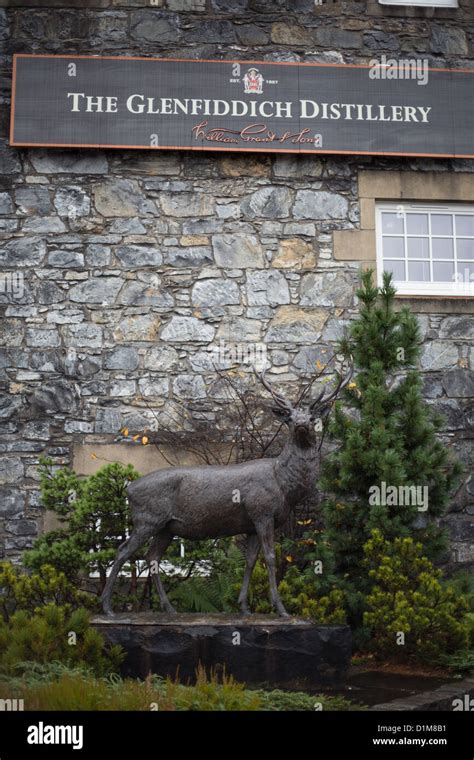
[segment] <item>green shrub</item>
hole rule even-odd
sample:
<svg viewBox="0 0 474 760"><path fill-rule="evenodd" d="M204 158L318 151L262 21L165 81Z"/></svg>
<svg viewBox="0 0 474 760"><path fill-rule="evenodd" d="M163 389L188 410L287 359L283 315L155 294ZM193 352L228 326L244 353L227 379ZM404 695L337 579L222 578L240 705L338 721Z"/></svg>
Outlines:
<svg viewBox="0 0 474 760"><path fill-rule="evenodd" d="M296 534L290 538L283 538L281 542L281 553L284 564L283 571L296 566L305 577L306 581L312 588L313 592L320 596L327 594L336 586L339 580L335 572L335 562L333 552L323 531L315 528L312 519L296 520Z"/></svg>
<svg viewBox="0 0 474 760"><path fill-rule="evenodd" d="M96 674L104 674L117 669L123 657L121 648L117 646L107 647L102 636L89 625L89 612L81 607L69 613L64 607L50 603L39 609L32 615L25 611L18 611L13 614L8 623L0 622L0 669L7 673L14 673L20 671L24 662L31 661L38 663L61 662L69 666L80 665L88 665Z"/></svg>
<svg viewBox="0 0 474 760"><path fill-rule="evenodd" d="M174 547L169 558L188 577L180 578L172 577L167 580L169 598L179 611L200 612L238 612L237 601L243 578L245 566L244 555L233 539L220 539L212 542L197 542L189 551L186 542L184 558L179 556L178 547ZM325 552L314 549L313 533L306 533L296 541L287 540L284 545L294 556L292 565L284 558L282 544L275 545L281 578L279 590L284 603L291 614L307 617L321 623L345 623L344 594L330 587L335 577L327 570L321 577L314 574L314 560L323 556ZM272 613L269 594L268 575L264 562L261 557L254 570L249 595L250 604L256 613ZM193 574L194 566L205 555L208 574L204 575ZM329 567L329 561L325 561L325 569ZM203 549L209 550L207 556Z"/></svg>
<svg viewBox="0 0 474 760"><path fill-rule="evenodd" d="M469 640L469 644L471 655L465 654L464 660L471 663L474 656L474 575L471 571L465 570L461 570L456 572L450 577L444 581L445 585L454 590L456 594L461 596L466 600L469 611L465 617L465 621L468 629ZM466 669L472 668L472 665L468 665ZM462 652L459 656L462 657Z"/></svg>
<svg viewBox="0 0 474 760"><path fill-rule="evenodd" d="M31 614L39 607L50 603L63 606L67 609L80 606L92 606L94 602L94 597L75 588L62 572L58 572L54 567L47 565L42 566L40 572L28 574L8 561L0 561L0 611L4 621L8 622L15 611L22 610Z"/></svg>
<svg viewBox="0 0 474 760"><path fill-rule="evenodd" d="M360 710L364 709L364 705L357 705L348 701L342 697L332 697L317 695L311 695L304 692L288 692L280 690L264 691L259 689L258 694L261 700L261 709L271 711L318 711L322 709L324 711L337 711Z"/></svg>
<svg viewBox="0 0 474 760"><path fill-rule="evenodd" d="M365 558L364 563L374 584L366 600L367 610L364 615L364 622L371 631L370 649L381 657L398 658L410 656L419 660L433 660L468 647L468 628L465 616L468 606L464 598L453 589L440 582L441 572L422 554L423 546L409 538L397 538L392 542L385 540L379 530L374 530L364 548ZM404 633L405 645L397 645L397 635Z"/></svg>
<svg viewBox="0 0 474 760"><path fill-rule="evenodd" d="M455 654L449 655L445 655L440 658L440 662L451 670L452 670L463 675L469 675L474 674L474 649L459 650Z"/></svg>
<svg viewBox="0 0 474 760"><path fill-rule="evenodd" d="M18 679L0 683L0 698L4 694L25 700L26 710L112 710L145 711L155 710L164 711L230 711L257 710L260 706L260 698L256 692L246 690L244 685L236 682L233 678L225 676L219 681L215 675L207 676L202 670L198 671L196 685L186 686L171 680L150 676L144 681L128 679L123 680L119 677L97 678L87 671L81 672L76 670L70 673L65 671L48 680L43 679L34 681L30 679L23 682Z"/></svg>
<svg viewBox="0 0 474 760"><path fill-rule="evenodd" d="M107 647L102 636L89 625L90 612L81 605L85 602L90 604L90 596L74 588L63 574L48 566L43 566L40 573L27 574L8 562L0 562L0 607L2 614L0 621L0 670L9 673L21 671L23 662L49 663L57 661L70 665L87 664L98 674L106 673L117 668L122 658L121 647Z"/></svg>
<svg viewBox="0 0 474 760"><path fill-rule="evenodd" d="M50 460L42 459L40 465L41 502L45 508L55 513L64 527L45 534L36 539L32 549L23 554L26 567L39 571L46 563L63 572L70 580L76 582L81 571L87 573L98 572L101 591L105 584L107 571L114 560L117 548L125 539L131 528L130 514L126 496L126 490L128 483L138 478L140 474L130 465L126 466L116 463L107 464L91 476L80 478L69 468L55 470Z"/></svg>
<svg viewBox="0 0 474 760"><path fill-rule="evenodd" d="M319 624L342 624L346 623L345 600L344 593L337 588L337 579L334 573L332 554L321 532L309 526L294 538L285 538L275 546L279 582L278 587L281 598L288 612L293 615L310 619ZM253 573L249 591L250 606L258 613L269 614L272 610L269 593L268 573L263 559L260 555ZM309 519L297 523L306 526L314 522ZM316 562L320 563L321 572L315 572Z"/></svg>
<svg viewBox="0 0 474 760"><path fill-rule="evenodd" d="M467 570L461 570L454 573L446 582L449 586L455 590L460 594L463 595L467 602L469 607L470 613L474 615L474 572Z"/></svg>
<svg viewBox="0 0 474 760"><path fill-rule="evenodd" d="M319 587L317 577L312 570L303 571L295 564L288 563L282 579L277 587L286 610L293 615L310 619L319 624L342 624L346 622L345 599L343 592L334 588L322 594ZM254 570L250 587L249 597L251 605L256 612L266 614L272 611L269 594L268 574L263 560L259 559ZM277 559L281 554L281 547L277 544L276 549Z"/></svg>
<svg viewBox="0 0 474 760"><path fill-rule="evenodd" d="M219 680L215 674L208 675L201 667L197 672L196 683L192 685L183 685L176 681L150 676L144 681L120 678L119 676L97 677L88 669L69 669L55 663L49 666L36 666L25 671L21 678L7 678L0 676L0 698L23 698L26 710L57 710L170 711L287 711L314 711L316 703L320 703L324 710L345 710L362 709L341 697L314 696L299 692L253 690L225 675Z"/></svg>

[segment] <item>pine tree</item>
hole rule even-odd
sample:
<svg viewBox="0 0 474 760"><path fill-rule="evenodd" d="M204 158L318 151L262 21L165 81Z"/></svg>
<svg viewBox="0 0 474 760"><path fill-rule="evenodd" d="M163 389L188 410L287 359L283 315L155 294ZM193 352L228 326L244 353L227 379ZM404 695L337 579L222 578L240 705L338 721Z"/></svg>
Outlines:
<svg viewBox="0 0 474 760"><path fill-rule="evenodd" d="M107 571L114 560L117 548L131 531L131 519L126 494L127 484L139 477L139 473L130 465L125 466L118 463L108 463L94 474L82 479L70 468L55 470L50 459L41 459L40 464L41 505L57 515L62 527L42 535L36 539L31 550L25 552L24 561L26 566L40 572L43 565L50 565L64 574L71 582L76 582L81 571L99 573L101 590L105 584ZM132 561L132 581L135 566Z"/></svg>
<svg viewBox="0 0 474 760"><path fill-rule="evenodd" d="M372 284L372 270L362 274L362 287L356 292L360 302L360 313L339 348L346 357L352 357L357 372L356 380L347 387L341 400L335 406L327 429L336 447L325 459L322 468L321 487L332 496L324 504L326 533L334 554L336 565L347 591L353 592L353 611L359 609L353 622L360 621L361 595L370 589L370 581L363 567L363 548L373 529L379 529L386 540L411 535L423 544L424 554L434 560L445 547L444 537L435 520L443 514L453 487L462 469L437 436L443 420L433 414L422 398L420 373L414 368L420 351L419 327L415 316L405 307L398 311L394 309L395 288L391 285L391 274L384 272L383 285L380 289ZM386 488L404 486L427 487L428 502L427 511L420 511L418 503L390 504L391 498L377 498L376 486L382 489L385 482Z"/></svg>

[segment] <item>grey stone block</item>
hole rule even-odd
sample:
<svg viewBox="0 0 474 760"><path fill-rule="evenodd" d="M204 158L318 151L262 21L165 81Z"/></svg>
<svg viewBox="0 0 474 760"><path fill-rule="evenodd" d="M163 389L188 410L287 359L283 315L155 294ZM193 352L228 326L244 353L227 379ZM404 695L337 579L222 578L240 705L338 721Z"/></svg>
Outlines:
<svg viewBox="0 0 474 760"><path fill-rule="evenodd" d="M194 678L198 662L208 669L214 668L250 685L271 683L274 687L333 684L341 683L349 667L351 652L351 633L349 627L336 625L322 626L295 618L284 620L275 617L259 615L246 616L218 615L178 615L171 618L160 614L143 614L133 615L119 614L113 618L95 617L92 621L93 626L104 635L110 643L120 644L127 653L121 670L124 676L145 678L150 672L174 678L178 669L181 679Z"/></svg>

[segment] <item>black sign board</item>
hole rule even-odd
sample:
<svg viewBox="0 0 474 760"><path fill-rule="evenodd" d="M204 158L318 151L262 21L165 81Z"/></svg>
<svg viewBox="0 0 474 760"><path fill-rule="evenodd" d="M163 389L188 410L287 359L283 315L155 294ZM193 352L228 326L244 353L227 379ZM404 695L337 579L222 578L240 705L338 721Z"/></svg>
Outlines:
<svg viewBox="0 0 474 760"><path fill-rule="evenodd" d="M90 147L319 153L342 153L474 158L474 69L429 69L422 59L372 61L367 65L217 61L112 57L19 55L14 56L13 96L10 143L15 146Z"/></svg>

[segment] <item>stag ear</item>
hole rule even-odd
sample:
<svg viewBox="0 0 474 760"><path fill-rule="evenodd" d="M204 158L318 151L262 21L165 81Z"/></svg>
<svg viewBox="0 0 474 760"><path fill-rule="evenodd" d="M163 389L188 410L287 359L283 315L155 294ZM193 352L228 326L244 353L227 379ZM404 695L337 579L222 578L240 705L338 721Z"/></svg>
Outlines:
<svg viewBox="0 0 474 760"><path fill-rule="evenodd" d="M323 403L316 407L310 409L310 420L313 422L318 419L322 419L327 415L330 410L331 406L331 402Z"/></svg>

